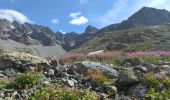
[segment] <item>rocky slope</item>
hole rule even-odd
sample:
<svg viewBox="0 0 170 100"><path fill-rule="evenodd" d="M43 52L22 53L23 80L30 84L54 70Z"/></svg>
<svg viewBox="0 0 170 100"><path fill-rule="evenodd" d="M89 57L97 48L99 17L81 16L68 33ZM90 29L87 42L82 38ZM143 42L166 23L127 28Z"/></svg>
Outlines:
<svg viewBox="0 0 170 100"><path fill-rule="evenodd" d="M101 36L97 36L94 38L85 43L77 49L74 51L82 51L86 52L100 50L112 51L116 50L117 51L121 50L126 51L134 51L153 50L163 50L168 51L170 50L169 43L170 43L169 41L170 25L168 24L164 25L162 25L146 27L130 29L128 30L120 31L106 32L108 33Z"/></svg>
<svg viewBox="0 0 170 100"><path fill-rule="evenodd" d="M6 49L14 51L19 51L32 53L33 54L39 56L47 57L57 55L59 56L64 54L65 52L65 51L60 44L62 44L61 43L58 38L59 36L57 35L47 27L37 25L33 25L28 23L20 24L17 22L16 21L12 22L12 23L5 19L0 19L0 48L2 49Z"/></svg>
<svg viewBox="0 0 170 100"><path fill-rule="evenodd" d="M0 99L28 100L39 100L43 98L50 98L50 100L66 100L71 99L76 100L82 98L89 100L114 100L112 99L123 100L142 99L153 100L151 99L147 99L147 96L144 94L150 89L147 84L140 83L142 79L143 80L147 74L159 75L163 80L164 76L169 79L170 75L170 69L169 62L164 62L160 61L155 64L143 62L140 58L130 59L125 58L121 63L121 66L117 66L112 64L105 64L101 62L82 61L78 62L66 63L62 65L56 60L47 60L47 59L31 55L27 53L11 52L5 52L1 51L0 58L0 80L1 78L0 85ZM41 74L34 74L37 72ZM41 72L37 71L41 70ZM81 95L78 93L82 93Z"/></svg>

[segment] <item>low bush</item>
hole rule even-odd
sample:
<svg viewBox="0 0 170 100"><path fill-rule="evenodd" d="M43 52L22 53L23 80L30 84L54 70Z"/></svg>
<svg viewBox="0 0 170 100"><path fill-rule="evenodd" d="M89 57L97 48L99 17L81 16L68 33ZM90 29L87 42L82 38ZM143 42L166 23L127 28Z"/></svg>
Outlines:
<svg viewBox="0 0 170 100"><path fill-rule="evenodd" d="M27 89L33 87L33 86L38 84L39 79L41 75L39 72L37 73L23 73L18 75L15 80L8 84L7 84L6 88L21 89Z"/></svg>
<svg viewBox="0 0 170 100"><path fill-rule="evenodd" d="M98 97L96 93L88 91L89 90L72 90L66 87L44 87L46 88L42 88L39 92L34 94L34 96L30 99L33 100L98 100Z"/></svg>
<svg viewBox="0 0 170 100"><path fill-rule="evenodd" d="M158 73L156 74L155 74L147 76L146 77L143 82L143 84L147 86L148 90L145 97L147 100L149 99L150 100L169 100L170 98L170 78L165 75Z"/></svg>
<svg viewBox="0 0 170 100"><path fill-rule="evenodd" d="M86 74L85 75L86 78L90 80L91 80L93 86L98 87L96 86L106 85L104 84L109 83L109 81L108 77L104 75L102 71L98 69L94 69L96 70L88 70Z"/></svg>

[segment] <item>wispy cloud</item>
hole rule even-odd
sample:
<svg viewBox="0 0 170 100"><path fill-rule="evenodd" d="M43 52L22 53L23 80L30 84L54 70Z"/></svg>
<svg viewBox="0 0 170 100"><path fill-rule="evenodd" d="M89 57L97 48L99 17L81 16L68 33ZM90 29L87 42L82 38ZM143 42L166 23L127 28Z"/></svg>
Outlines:
<svg viewBox="0 0 170 100"><path fill-rule="evenodd" d="M35 23L27 18L29 17L27 17L23 14L22 13L15 10L9 9L0 9L0 18L5 18L10 21L11 21L11 22L15 20L19 22L20 23L24 23L26 22L31 23Z"/></svg>
<svg viewBox="0 0 170 100"><path fill-rule="evenodd" d="M117 21L117 19L120 19L120 16L119 15L123 12L121 11L125 11L125 7L127 6L126 1L128 0L118 0L118 2L114 3L112 8L107 11L104 15L99 16L96 18L97 20L98 21L102 24L104 25L111 24Z"/></svg>
<svg viewBox="0 0 170 100"><path fill-rule="evenodd" d="M53 19L50 21L54 24L58 24L59 22L59 20L57 19Z"/></svg>
<svg viewBox="0 0 170 100"><path fill-rule="evenodd" d="M69 14L71 15L69 16L73 19L68 23L75 25L80 25L85 24L89 21L88 20L86 17L82 16L82 12L74 12L76 13L73 12Z"/></svg>
<svg viewBox="0 0 170 100"><path fill-rule="evenodd" d="M72 12L70 13L70 17L75 18L82 14L82 12L74 12L76 13Z"/></svg>

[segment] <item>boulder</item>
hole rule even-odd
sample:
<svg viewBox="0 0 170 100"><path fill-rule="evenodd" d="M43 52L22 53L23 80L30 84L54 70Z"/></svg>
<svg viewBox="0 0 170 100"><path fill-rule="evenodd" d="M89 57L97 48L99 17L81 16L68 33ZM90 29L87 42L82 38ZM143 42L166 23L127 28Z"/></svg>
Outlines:
<svg viewBox="0 0 170 100"><path fill-rule="evenodd" d="M84 74L83 73L87 72L87 70L93 70L100 69L103 73L111 78L117 78L119 74L115 69L113 69L114 66L110 64L103 64L99 62L84 61L80 62L78 62L73 64L74 67L70 67L75 69L71 69L74 70L78 73Z"/></svg>
<svg viewBox="0 0 170 100"><path fill-rule="evenodd" d="M134 96L140 98L144 97L146 92L147 92L147 91L146 87L143 86L139 84L140 85L134 86L133 85L130 89L129 87L129 95Z"/></svg>
<svg viewBox="0 0 170 100"><path fill-rule="evenodd" d="M134 71L133 68L126 68L122 70L119 72L118 84L120 84L124 86L129 85L133 85L139 81L137 76L136 76Z"/></svg>
<svg viewBox="0 0 170 100"><path fill-rule="evenodd" d="M138 70L144 73L148 73L146 72L148 71L146 67L139 65L137 66L136 67L135 65L134 70Z"/></svg>

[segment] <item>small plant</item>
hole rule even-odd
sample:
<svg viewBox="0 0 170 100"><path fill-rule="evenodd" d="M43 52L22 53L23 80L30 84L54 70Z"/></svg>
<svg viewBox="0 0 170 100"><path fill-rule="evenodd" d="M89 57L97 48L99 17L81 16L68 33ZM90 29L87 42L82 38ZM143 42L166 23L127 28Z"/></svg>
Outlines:
<svg viewBox="0 0 170 100"><path fill-rule="evenodd" d="M0 81L0 90L5 89L8 83L4 81Z"/></svg>
<svg viewBox="0 0 170 100"><path fill-rule="evenodd" d="M92 81L92 85L95 86L100 86L105 84L109 82L109 78L108 80L107 76L105 76L101 70L97 69L93 70L88 70L86 74L85 75L86 78L91 80Z"/></svg>
<svg viewBox="0 0 170 100"><path fill-rule="evenodd" d="M155 74L146 76L146 77L143 82L145 86L146 85L147 86L149 90L148 91L146 94L146 97L144 98L151 100L169 100L170 98L170 78L165 75L158 73Z"/></svg>
<svg viewBox="0 0 170 100"><path fill-rule="evenodd" d="M7 87L7 88L22 89L27 89L32 87L37 84L38 84L39 79L40 75L40 73L21 73L23 74L19 74L14 81L8 84Z"/></svg>
<svg viewBox="0 0 170 100"><path fill-rule="evenodd" d="M30 99L33 100L99 100L96 98L98 98L96 93L88 91L89 90L72 90L66 87L44 87L46 88L42 88L40 91L40 92L34 94L34 96Z"/></svg>

